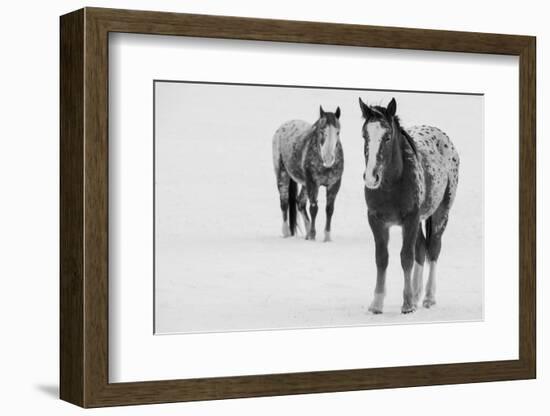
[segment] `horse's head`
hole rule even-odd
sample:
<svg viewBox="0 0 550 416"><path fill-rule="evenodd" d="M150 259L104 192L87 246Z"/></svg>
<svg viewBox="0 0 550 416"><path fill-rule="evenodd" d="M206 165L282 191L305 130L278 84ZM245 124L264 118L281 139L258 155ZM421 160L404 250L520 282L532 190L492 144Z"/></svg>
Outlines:
<svg viewBox="0 0 550 416"><path fill-rule="evenodd" d="M362 128L362 133L364 140L364 151L366 167L364 175L365 186L370 189L377 189L381 184L388 167L391 165L394 151L396 151L396 136L395 131L397 127L395 120L396 106L396 102L393 97L386 108L378 106L370 106L366 104L359 97L359 102L363 117L365 121Z"/></svg>
<svg viewBox="0 0 550 416"><path fill-rule="evenodd" d="M336 159L336 149L340 133L340 124L339 120L341 112L339 106L334 113L329 112L325 112L321 105L320 110L320 117L315 124L315 128L317 129L316 140L319 147L319 151L324 167L329 168L333 165Z"/></svg>

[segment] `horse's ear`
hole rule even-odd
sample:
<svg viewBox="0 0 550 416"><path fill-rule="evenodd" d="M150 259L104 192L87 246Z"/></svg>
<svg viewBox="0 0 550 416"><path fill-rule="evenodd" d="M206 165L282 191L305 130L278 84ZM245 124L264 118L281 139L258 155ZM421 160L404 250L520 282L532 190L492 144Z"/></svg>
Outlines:
<svg viewBox="0 0 550 416"><path fill-rule="evenodd" d="M368 119L372 113L372 112L368 106L368 105L365 104L359 96L359 103L362 113L363 117L366 119Z"/></svg>
<svg viewBox="0 0 550 416"><path fill-rule="evenodd" d="M392 98L392 99L388 105L386 110L388 117L394 117L396 113L396 102L395 98Z"/></svg>
<svg viewBox="0 0 550 416"><path fill-rule="evenodd" d="M341 114L340 107L337 107L335 114L335 116L338 120L339 119Z"/></svg>
<svg viewBox="0 0 550 416"><path fill-rule="evenodd" d="M321 118L325 116L325 112L322 107L321 105L320 108L320 116Z"/></svg>

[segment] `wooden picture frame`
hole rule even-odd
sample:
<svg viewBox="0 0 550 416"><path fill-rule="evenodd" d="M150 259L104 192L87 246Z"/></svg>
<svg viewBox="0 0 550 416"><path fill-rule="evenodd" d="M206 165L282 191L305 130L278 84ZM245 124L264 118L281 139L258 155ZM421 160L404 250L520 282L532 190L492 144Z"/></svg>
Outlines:
<svg viewBox="0 0 550 416"><path fill-rule="evenodd" d="M60 85L61 194L60 235L60 394L62 399L83 407L92 407L327 392L536 378L536 372L536 88L536 41L534 37L509 35L428 30L231 17L90 8L86 8L62 16L60 20ZM108 110L108 36L110 32L305 43L489 54L515 55L519 57L520 182L519 191L519 359L515 360L348 370L124 383L110 383L108 377Z"/></svg>

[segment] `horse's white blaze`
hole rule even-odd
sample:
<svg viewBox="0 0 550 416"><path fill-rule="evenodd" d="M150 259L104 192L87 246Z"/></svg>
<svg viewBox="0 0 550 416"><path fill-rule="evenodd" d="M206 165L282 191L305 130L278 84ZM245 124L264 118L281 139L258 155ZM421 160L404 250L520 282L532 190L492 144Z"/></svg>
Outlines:
<svg viewBox="0 0 550 416"><path fill-rule="evenodd" d="M378 179L375 174L376 164L378 154L382 140L387 130L383 127L379 121L367 123L368 143L367 147L368 151L367 163L364 177L365 181L365 186L368 188L376 188L379 184Z"/></svg>
<svg viewBox="0 0 550 416"><path fill-rule="evenodd" d="M338 130L335 126L329 125L323 133L325 136L325 140L321 148L321 156L325 167L331 167L335 161L336 156L335 152L338 139Z"/></svg>

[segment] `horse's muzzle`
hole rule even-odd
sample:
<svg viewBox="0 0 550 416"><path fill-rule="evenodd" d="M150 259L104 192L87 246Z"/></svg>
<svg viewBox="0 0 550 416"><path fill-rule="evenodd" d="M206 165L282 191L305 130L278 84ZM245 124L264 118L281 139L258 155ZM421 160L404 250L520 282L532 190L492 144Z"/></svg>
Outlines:
<svg viewBox="0 0 550 416"><path fill-rule="evenodd" d="M335 158L332 158L327 161L323 159L323 165L325 168L329 168L333 166L335 162Z"/></svg>
<svg viewBox="0 0 550 416"><path fill-rule="evenodd" d="M380 185L381 179L379 174L378 173L374 173L368 176L366 172L363 172L363 177L365 185L368 189L377 189Z"/></svg>

